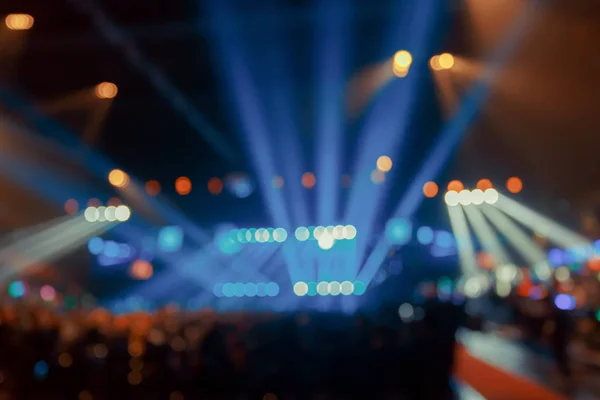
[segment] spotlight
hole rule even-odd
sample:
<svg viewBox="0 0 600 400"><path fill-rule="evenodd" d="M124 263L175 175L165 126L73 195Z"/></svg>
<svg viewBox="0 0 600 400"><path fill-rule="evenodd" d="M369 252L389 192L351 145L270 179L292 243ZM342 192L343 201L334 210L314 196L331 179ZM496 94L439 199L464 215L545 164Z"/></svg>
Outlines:
<svg viewBox="0 0 600 400"><path fill-rule="evenodd" d="M376 169L371 172L370 177L371 181L375 184L380 184L384 182L385 180L385 173L382 171L378 169Z"/></svg>
<svg viewBox="0 0 600 400"><path fill-rule="evenodd" d="M389 172L391 169L393 165L391 158L385 155L381 155L377 160L376 165L378 170L384 172Z"/></svg>
<svg viewBox="0 0 600 400"><path fill-rule="evenodd" d="M294 293L298 296L305 296L308 292L308 285L304 282L297 282L294 286Z"/></svg>
<svg viewBox="0 0 600 400"><path fill-rule="evenodd" d="M309 239L310 234L307 228L305 227L298 227L295 232L295 236L298 241L305 241Z"/></svg>
<svg viewBox="0 0 600 400"><path fill-rule="evenodd" d="M9 14L5 19L5 23L8 29L13 30L28 30L32 27L34 23L34 19L31 15L27 14Z"/></svg>
<svg viewBox="0 0 600 400"><path fill-rule="evenodd" d="M476 205L480 205L483 204L485 198L484 193L483 191L479 189L474 189L476 190L471 191L470 199L472 204Z"/></svg>
<svg viewBox="0 0 600 400"><path fill-rule="evenodd" d="M494 204L498 201L499 195L496 189L488 189L484 191L484 201L488 204Z"/></svg>
<svg viewBox="0 0 600 400"><path fill-rule="evenodd" d="M155 180L151 180L147 182L146 181L145 187L146 193L150 196L155 196L159 194L161 190L161 186L159 182Z"/></svg>
<svg viewBox="0 0 600 400"><path fill-rule="evenodd" d="M129 177L126 173L119 169L114 169L109 173L108 177L109 183L114 186L118 188L122 188L127 186L129 183Z"/></svg>
<svg viewBox="0 0 600 400"><path fill-rule="evenodd" d="M399 69L407 69L412 63L412 56L408 51L404 50L399 50L401 51L396 52L393 59L393 64L394 68Z"/></svg>
<svg viewBox="0 0 600 400"><path fill-rule="evenodd" d="M100 99L111 99L115 98L118 92L117 85L111 82L103 82L98 84L95 88L95 92L96 96Z"/></svg>
<svg viewBox="0 0 600 400"><path fill-rule="evenodd" d="M192 185L190 179L186 177L180 177L176 179L175 184L175 188L178 194L182 195L186 195L190 193L192 189Z"/></svg>
<svg viewBox="0 0 600 400"><path fill-rule="evenodd" d="M457 206L458 206L459 202L459 194L455 191L451 191L447 192L444 199L447 205L452 207Z"/></svg>
<svg viewBox="0 0 600 400"><path fill-rule="evenodd" d="M329 293L329 286L328 282L325 282L323 281L318 283L316 289L317 289L317 293L322 296L327 296Z"/></svg>
<svg viewBox="0 0 600 400"><path fill-rule="evenodd" d="M451 54L447 53L444 53L439 56L438 61L440 68L446 70L450 69L454 66L455 60L454 62L454 58Z"/></svg>
<svg viewBox="0 0 600 400"><path fill-rule="evenodd" d="M85 219L89 222L94 222L98 221L99 217L99 212L97 208L95 207L87 207L84 213L84 215Z"/></svg>
<svg viewBox="0 0 600 400"><path fill-rule="evenodd" d="M281 228L276 228L273 232L272 236L275 241L280 243L286 241L288 236L288 235L285 229Z"/></svg>
<svg viewBox="0 0 600 400"><path fill-rule="evenodd" d="M105 217L107 221L112 222L116 221L116 217L115 213L116 211L116 207L112 206L108 206L105 210Z"/></svg>
<svg viewBox="0 0 600 400"><path fill-rule="evenodd" d="M115 214L116 220L123 222L127 221L130 217L131 216L131 212L130 208L124 205L119 205L121 206L116 207Z"/></svg>
<svg viewBox="0 0 600 400"><path fill-rule="evenodd" d="M357 234L357 232L356 228L352 225L348 225L343 228L344 232L344 236L347 240L351 240L355 238Z"/></svg>
<svg viewBox="0 0 600 400"><path fill-rule="evenodd" d="M309 189L314 187L316 183L316 178L314 174L310 172L305 172L307 173L304 173L301 179L302 184L305 188Z"/></svg>
<svg viewBox="0 0 600 400"><path fill-rule="evenodd" d="M436 196L439 190L438 185L434 182L428 182L424 184L423 189L423 194L428 198L432 198Z"/></svg>
<svg viewBox="0 0 600 400"><path fill-rule="evenodd" d="M353 293L354 289L354 285L352 282L348 281L343 281L340 286L340 290L342 295L350 295Z"/></svg>
<svg viewBox="0 0 600 400"><path fill-rule="evenodd" d="M493 188L493 186L492 182L488 179L482 179L478 181L476 187L481 190L483 191Z"/></svg>
<svg viewBox="0 0 600 400"><path fill-rule="evenodd" d="M458 200L461 205L465 206L470 205L472 201L471 198L471 192L467 190L463 190L458 193Z"/></svg>
<svg viewBox="0 0 600 400"><path fill-rule="evenodd" d="M335 242L335 240L332 235L327 232L323 232L319 237L318 242L318 246L323 250L330 250L333 246Z"/></svg>
<svg viewBox="0 0 600 400"><path fill-rule="evenodd" d="M512 177L507 180L506 186L509 192L515 194L520 193L523 187L523 184L520 178L516 177Z"/></svg>

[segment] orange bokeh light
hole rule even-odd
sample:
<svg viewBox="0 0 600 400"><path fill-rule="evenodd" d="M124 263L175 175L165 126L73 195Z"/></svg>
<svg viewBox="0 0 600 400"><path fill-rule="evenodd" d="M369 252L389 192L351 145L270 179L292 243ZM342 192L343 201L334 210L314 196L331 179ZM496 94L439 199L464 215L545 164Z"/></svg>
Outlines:
<svg viewBox="0 0 600 400"><path fill-rule="evenodd" d="M117 96L118 90L118 86L111 82L103 82L96 85L95 89L95 93L98 98L103 99L112 99Z"/></svg>
<svg viewBox="0 0 600 400"><path fill-rule="evenodd" d="M506 186L508 191L514 194L520 193L523 187L523 184L520 178L516 177L512 177L507 180Z"/></svg>
<svg viewBox="0 0 600 400"><path fill-rule="evenodd" d="M216 195L220 194L222 192L223 188L223 183L220 178L214 177L208 181L208 189L211 194Z"/></svg>
<svg viewBox="0 0 600 400"><path fill-rule="evenodd" d="M280 176L275 176L272 180L272 184L273 188L279 189L283 187L284 183L284 181L282 177Z"/></svg>
<svg viewBox="0 0 600 400"><path fill-rule="evenodd" d="M95 198L91 198L93 199L89 199L87 204L89 208L90 207L98 207L102 206L102 202L99 199Z"/></svg>
<svg viewBox="0 0 600 400"><path fill-rule="evenodd" d="M600 272L600 256L596 256L598 257L591 258L588 262L588 269L591 271L596 272Z"/></svg>
<svg viewBox="0 0 600 400"><path fill-rule="evenodd" d="M192 188L192 185L190 179L186 177L180 177L176 179L175 184L175 188L178 194L182 195L186 195L190 193Z"/></svg>
<svg viewBox="0 0 600 400"><path fill-rule="evenodd" d="M130 274L132 278L140 280L146 280L152 277L153 273L153 269L152 264L144 260L138 259L131 264L130 270Z"/></svg>
<svg viewBox="0 0 600 400"><path fill-rule="evenodd" d="M121 188L126 187L129 183L129 176L123 171L119 169L114 169L109 173L108 178L110 184L116 187Z"/></svg>
<svg viewBox="0 0 600 400"><path fill-rule="evenodd" d="M491 180L487 179L482 179L478 181L476 187L481 190L483 191L493 188L493 184L492 184Z"/></svg>
<svg viewBox="0 0 600 400"><path fill-rule="evenodd" d="M151 180L146 182L145 186L145 190L147 194L151 196L155 196L159 194L161 190L161 186L159 182L155 180Z"/></svg>
<svg viewBox="0 0 600 400"><path fill-rule="evenodd" d="M307 188L311 188L315 186L316 182L316 178L314 174L310 172L307 172L303 174L302 179L302 185Z"/></svg>
<svg viewBox="0 0 600 400"><path fill-rule="evenodd" d="M31 15L27 14L9 14L5 19L5 23L7 27L11 30L27 30L31 28L34 23L34 19Z"/></svg>
<svg viewBox="0 0 600 400"><path fill-rule="evenodd" d="M107 206L116 206L114 207L121 205L122 203L121 199L117 197L112 197L114 198L110 198L107 204L109 205Z"/></svg>
<svg viewBox="0 0 600 400"><path fill-rule="evenodd" d="M72 215L78 212L79 208L79 206L78 202L74 199L69 199L64 203L64 208L66 213Z"/></svg>
<svg viewBox="0 0 600 400"><path fill-rule="evenodd" d="M459 192L465 189L464 185L461 181L457 180L454 180L448 183L448 191L452 191Z"/></svg>
<svg viewBox="0 0 600 400"><path fill-rule="evenodd" d="M430 181L431 182L426 182L423 187L423 192L426 198L431 198L435 197L438 193L439 189L438 185L434 182Z"/></svg>

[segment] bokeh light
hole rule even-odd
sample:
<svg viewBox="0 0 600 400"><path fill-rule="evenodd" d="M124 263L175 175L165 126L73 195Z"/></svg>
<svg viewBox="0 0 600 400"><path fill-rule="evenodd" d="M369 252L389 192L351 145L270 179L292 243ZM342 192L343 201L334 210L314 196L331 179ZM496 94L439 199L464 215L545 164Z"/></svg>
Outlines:
<svg viewBox="0 0 600 400"><path fill-rule="evenodd" d="M24 296L26 292L26 288L25 284L21 281L15 281L10 284L8 288L8 292L11 297L15 298L19 298Z"/></svg>
<svg viewBox="0 0 600 400"><path fill-rule="evenodd" d="M114 169L109 173L108 177L109 183L114 186L118 188L122 188L127 186L129 183L129 176L123 171L119 169Z"/></svg>
<svg viewBox="0 0 600 400"><path fill-rule="evenodd" d="M95 207L87 207L84 213L84 215L85 219L89 222L94 222L98 221L99 217L99 212L97 208Z"/></svg>
<svg viewBox="0 0 600 400"><path fill-rule="evenodd" d="M386 225L385 231L385 235L386 239L390 244L395 245L403 245L407 243L411 240L412 234L412 226L411 222L401 218L395 218L389 220Z"/></svg>
<svg viewBox="0 0 600 400"><path fill-rule="evenodd" d="M102 203L99 199L96 198L92 198L88 200L87 205L89 207L99 207L103 204Z"/></svg>
<svg viewBox="0 0 600 400"><path fill-rule="evenodd" d="M131 216L131 211L129 207L124 205L121 205L115 208L115 217L117 221L123 222L127 221Z"/></svg>
<svg viewBox="0 0 600 400"><path fill-rule="evenodd" d="M453 180L448 183L447 190L450 191L460 192L465 189L464 184L459 180Z"/></svg>
<svg viewBox="0 0 600 400"><path fill-rule="evenodd" d="M133 262L130 267L130 276L135 279L140 280L147 280L151 278L153 274L153 269L152 265L148 262L144 260L138 259Z"/></svg>
<svg viewBox="0 0 600 400"><path fill-rule="evenodd" d="M308 292L308 285L304 282L297 282L294 286L294 293L298 296L305 296Z"/></svg>
<svg viewBox="0 0 600 400"><path fill-rule="evenodd" d="M432 243L434 239L434 234L433 230L429 227L425 226L422 226L417 229L416 236L419 243L423 245L428 245Z"/></svg>
<svg viewBox="0 0 600 400"><path fill-rule="evenodd" d="M487 179L481 179L477 182L476 187L476 188L483 191L493 188L493 184L492 184L491 180Z"/></svg>
<svg viewBox="0 0 600 400"><path fill-rule="evenodd" d="M159 182L155 180L150 180L145 183L145 190L148 195L152 196L156 196L160 193L161 189L161 186Z"/></svg>
<svg viewBox="0 0 600 400"><path fill-rule="evenodd" d="M431 182L426 182L423 187L423 192L424 196L428 198L432 198L436 196L438 193L439 189L438 185L434 182L430 181Z"/></svg>
<svg viewBox="0 0 600 400"><path fill-rule="evenodd" d="M408 51L404 50L400 50L395 53L393 60L393 64L395 69L405 69L410 67L412 63L413 59L411 54Z"/></svg>
<svg viewBox="0 0 600 400"><path fill-rule="evenodd" d="M223 183L220 178L214 177L208 181L208 191L213 195L217 195L221 193L223 189Z"/></svg>
<svg viewBox="0 0 600 400"><path fill-rule="evenodd" d="M283 187L284 183L284 179L280 176L274 176L272 180L272 187L276 189L280 189Z"/></svg>
<svg viewBox="0 0 600 400"><path fill-rule="evenodd" d="M310 235L310 234L309 230L305 227L298 227L295 232L295 236L298 241L305 241L309 239Z"/></svg>
<svg viewBox="0 0 600 400"><path fill-rule="evenodd" d="M459 202L459 194L455 191L448 191L445 195L444 199L447 205L450 206L458 206Z"/></svg>
<svg viewBox="0 0 600 400"><path fill-rule="evenodd" d="M307 173L304 173L301 180L302 184L305 188L312 188L315 186L316 182L316 178L314 174L310 172L305 172Z"/></svg>
<svg viewBox="0 0 600 400"><path fill-rule="evenodd" d="M190 193L192 189L192 185L190 179L186 177L180 177L176 179L175 184L175 188L177 193L181 195L186 195Z"/></svg>
<svg viewBox="0 0 600 400"><path fill-rule="evenodd" d="M446 70L450 69L454 66L455 62L454 58L451 54L447 53L444 53L440 55L438 59L438 63L441 69L445 69Z"/></svg>
<svg viewBox="0 0 600 400"><path fill-rule="evenodd" d="M514 194L520 193L523 187L523 184L520 178L516 177L512 177L507 180L506 186L508 191Z"/></svg>
<svg viewBox="0 0 600 400"><path fill-rule="evenodd" d="M370 177L372 183L376 184L380 184L384 182L385 180L385 174L383 171L376 169L371 172Z"/></svg>
<svg viewBox="0 0 600 400"><path fill-rule="evenodd" d="M183 242L184 233L182 228L178 226L167 226L161 228L158 233L158 246L162 252L175 252L180 250L182 246Z"/></svg>
<svg viewBox="0 0 600 400"><path fill-rule="evenodd" d="M498 192L494 189L488 189L484 191L484 201L489 204L494 204L498 201L499 197L499 196Z"/></svg>
<svg viewBox="0 0 600 400"><path fill-rule="evenodd" d="M436 56L431 57L429 63L431 69L435 71L437 71L441 70L441 67L439 63L439 55L434 55Z"/></svg>
<svg viewBox="0 0 600 400"><path fill-rule="evenodd" d="M318 246L323 250L330 250L333 246L335 244L335 240L333 236L330 233L325 231L319 236L318 241Z"/></svg>
<svg viewBox="0 0 600 400"><path fill-rule="evenodd" d="M388 172L392 169L393 163L390 157L385 155L381 155L377 160L376 165L378 170L384 172Z"/></svg>
<svg viewBox="0 0 600 400"><path fill-rule="evenodd" d="M118 92L117 85L111 82L103 82L98 84L95 88L95 92L96 96L100 99L111 99L115 98Z"/></svg>
<svg viewBox="0 0 600 400"><path fill-rule="evenodd" d="M88 249L91 254L96 255L100 254L103 252L104 246L104 241L102 238L98 237L93 237L88 240Z"/></svg>
<svg viewBox="0 0 600 400"><path fill-rule="evenodd" d="M65 202L64 207L64 209L67 214L72 215L78 212L79 208L79 203L74 199L69 199Z"/></svg>
<svg viewBox="0 0 600 400"><path fill-rule="evenodd" d="M352 182L352 179L350 175L348 174L344 174L342 177L342 186L345 188L351 187L350 186Z"/></svg>
<svg viewBox="0 0 600 400"><path fill-rule="evenodd" d="M113 197L109 199L107 203L109 206L113 206L116 207L122 204L122 202L120 198L116 197Z"/></svg>
<svg viewBox="0 0 600 400"><path fill-rule="evenodd" d="M5 23L7 27L11 30L27 30L33 27L34 23L34 19L31 15L27 14L9 14L5 19Z"/></svg>

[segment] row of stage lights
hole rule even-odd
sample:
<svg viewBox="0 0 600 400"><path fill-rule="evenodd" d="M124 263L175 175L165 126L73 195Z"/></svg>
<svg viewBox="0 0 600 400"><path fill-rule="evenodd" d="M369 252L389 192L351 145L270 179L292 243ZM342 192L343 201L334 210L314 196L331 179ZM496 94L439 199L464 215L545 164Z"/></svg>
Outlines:
<svg viewBox="0 0 600 400"><path fill-rule="evenodd" d="M131 210L127 206L123 205L116 206L118 207L113 206L103 207L105 206L95 207L87 207L84 213L85 219L89 222L116 222L114 221L125 222L130 218L131 214Z"/></svg>
<svg viewBox="0 0 600 400"><path fill-rule="evenodd" d="M340 282L335 281L329 282L324 281L318 282L303 282L301 281L296 283L293 288L294 294L300 297L307 296L317 296L315 295L326 296L330 295L335 296L342 295L346 296L353 295L363 295L366 290L366 286L364 282L360 281L356 281L352 282L348 281Z"/></svg>
<svg viewBox="0 0 600 400"><path fill-rule="evenodd" d="M275 282L257 283L250 282L246 283L236 282L238 283L220 283L215 285L213 291L216 297L225 297L229 298L236 297L276 297L280 291L279 285Z"/></svg>
<svg viewBox="0 0 600 400"><path fill-rule="evenodd" d="M356 228L352 225L340 225L334 226L298 227L295 231L294 236L298 241L319 240L324 236L328 235L335 240L353 240L357 234ZM229 237L238 242L243 244L250 243L269 243L276 242L280 243L288 240L288 232L283 228L251 228L247 229L234 229L229 232Z"/></svg>
<svg viewBox="0 0 600 400"><path fill-rule="evenodd" d="M403 78L407 76L413 61L411 53L405 50L399 50L394 55L392 62L392 71L395 76L399 78ZM454 66L455 62L454 56L449 53L444 53L439 55L435 55L430 59L429 64L433 71L450 70Z"/></svg>
<svg viewBox="0 0 600 400"><path fill-rule="evenodd" d="M499 195L496 189L488 189L484 191L476 189L471 191L467 190L463 190L459 192L453 191L447 192L444 199L448 206L458 206L459 204L464 206L473 205L481 205L485 203L493 205L498 201Z"/></svg>

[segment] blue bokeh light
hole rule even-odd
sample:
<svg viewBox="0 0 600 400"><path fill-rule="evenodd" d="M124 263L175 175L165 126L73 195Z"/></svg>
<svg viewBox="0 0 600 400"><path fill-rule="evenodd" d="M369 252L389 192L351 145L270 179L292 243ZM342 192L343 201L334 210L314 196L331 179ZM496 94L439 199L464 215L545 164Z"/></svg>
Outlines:
<svg viewBox="0 0 600 400"><path fill-rule="evenodd" d="M555 302L556 307L562 310L571 310L575 309L576 305L576 301L574 297L570 295L564 294L558 294L555 298L554 302Z"/></svg>
<svg viewBox="0 0 600 400"><path fill-rule="evenodd" d="M443 231L438 231L435 237L435 243L438 247L446 249L451 248L455 246L455 242L454 237L451 232Z"/></svg>
<svg viewBox="0 0 600 400"><path fill-rule="evenodd" d="M34 366L34 375L36 379L40 380L44 379L47 375L49 370L48 365L45 361L38 361Z"/></svg>
<svg viewBox="0 0 600 400"><path fill-rule="evenodd" d="M366 286L364 282L360 281L355 281L354 284L354 292L352 292L356 295L361 295L365 293L366 291Z"/></svg>
<svg viewBox="0 0 600 400"><path fill-rule="evenodd" d="M404 219L399 218L395 218L389 220L386 225L385 234L387 240L390 244L397 245L403 245L407 243L411 240L412 234L412 226L411 222Z"/></svg>
<svg viewBox="0 0 600 400"><path fill-rule="evenodd" d="M15 298L19 298L24 296L26 291L26 287L24 283L21 281L15 281L10 284L8 288L8 292L11 297Z"/></svg>
<svg viewBox="0 0 600 400"><path fill-rule="evenodd" d="M104 241L102 238L98 237L93 237L89 239L88 244L88 249L90 253L94 255L98 255L102 253L104 248Z"/></svg>
<svg viewBox="0 0 600 400"><path fill-rule="evenodd" d="M113 241L107 241L104 243L103 254L103 255L107 257L108 258L115 258L119 256L120 252L120 248L119 244Z"/></svg>
<svg viewBox="0 0 600 400"><path fill-rule="evenodd" d="M158 246L161 251L166 252L175 252L180 250L182 246L183 242L183 229L178 226L167 226L160 229L158 235Z"/></svg>
<svg viewBox="0 0 600 400"><path fill-rule="evenodd" d="M416 234L418 242L422 245L428 245L432 243L434 239L434 234L433 230L429 227L425 226L421 226L417 231Z"/></svg>
<svg viewBox="0 0 600 400"><path fill-rule="evenodd" d="M552 265L556 267L564 265L566 263L566 259L565 254L563 250L556 248L554 248L549 250L547 255L548 259L551 264Z"/></svg>

